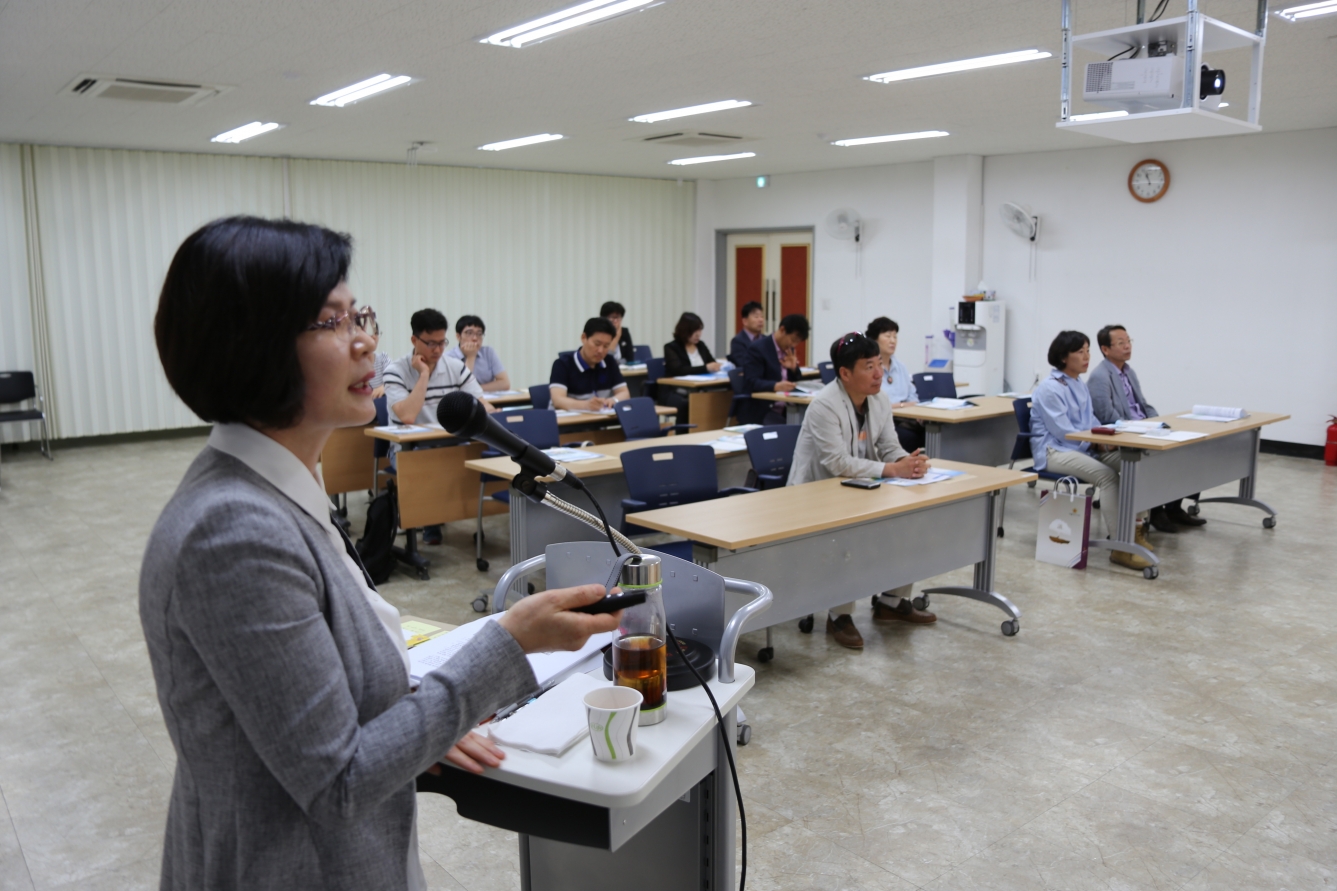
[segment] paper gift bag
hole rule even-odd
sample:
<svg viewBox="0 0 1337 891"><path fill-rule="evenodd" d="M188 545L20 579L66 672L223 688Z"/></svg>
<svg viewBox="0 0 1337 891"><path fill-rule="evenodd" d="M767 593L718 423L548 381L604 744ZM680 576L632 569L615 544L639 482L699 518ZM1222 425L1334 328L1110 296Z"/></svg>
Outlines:
<svg viewBox="0 0 1337 891"><path fill-rule="evenodd" d="M1055 484L1054 490L1041 493L1037 534L1036 560L1076 569L1086 569L1091 509L1091 496L1080 491L1079 481L1073 477L1064 477Z"/></svg>

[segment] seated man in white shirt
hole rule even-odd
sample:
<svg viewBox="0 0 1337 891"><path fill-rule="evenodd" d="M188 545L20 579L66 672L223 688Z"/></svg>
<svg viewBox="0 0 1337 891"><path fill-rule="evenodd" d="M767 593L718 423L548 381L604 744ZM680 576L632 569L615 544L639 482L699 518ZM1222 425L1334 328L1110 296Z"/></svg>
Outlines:
<svg viewBox="0 0 1337 891"><path fill-rule="evenodd" d="M482 401L488 412L496 411L494 406L482 399L484 391L462 360L444 355L448 339L448 324L444 314L434 309L423 309L414 313L411 319L413 349L410 353L389 363L382 375L388 410L393 418L404 424L437 425L436 413L439 402L446 394L458 390L468 393ZM441 526L431 526L424 530L423 543L435 545L441 543ZM460 444L455 440L445 440L434 444L440 446ZM398 448L392 447L392 459Z"/></svg>
<svg viewBox="0 0 1337 891"><path fill-rule="evenodd" d="M838 377L820 391L806 411L796 446L787 486L838 477L849 478L922 477L930 464L919 450L908 454L899 443L890 402L879 395L883 378L878 345L860 333L851 333L832 344L830 355ZM879 622L900 621L926 625L937 620L933 613L915 609L909 599L913 585L905 585L873 597L873 619ZM842 647L861 649L864 641L851 616L858 603L853 602L830 609L825 628Z"/></svg>

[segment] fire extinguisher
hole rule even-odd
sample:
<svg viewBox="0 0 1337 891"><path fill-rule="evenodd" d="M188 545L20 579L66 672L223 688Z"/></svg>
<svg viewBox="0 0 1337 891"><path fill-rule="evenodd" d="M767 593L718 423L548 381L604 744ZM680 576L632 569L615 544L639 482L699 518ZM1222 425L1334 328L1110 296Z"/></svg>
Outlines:
<svg viewBox="0 0 1337 891"><path fill-rule="evenodd" d="M1330 425L1327 429L1327 435L1325 451L1325 464L1328 466L1337 466L1337 416L1330 416Z"/></svg>

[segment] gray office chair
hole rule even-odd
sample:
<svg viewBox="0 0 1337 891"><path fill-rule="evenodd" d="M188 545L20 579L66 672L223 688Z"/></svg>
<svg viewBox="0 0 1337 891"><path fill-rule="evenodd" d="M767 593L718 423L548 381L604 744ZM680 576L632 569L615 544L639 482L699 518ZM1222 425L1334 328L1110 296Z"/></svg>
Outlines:
<svg viewBox="0 0 1337 891"><path fill-rule="evenodd" d="M663 601L670 628L676 636L705 644L715 651L718 681L733 684L736 648L746 622L770 608L773 593L766 586L749 581L724 577L694 563L651 549L644 549L662 558ZM520 594L521 581L527 576L544 570L548 589L555 589L594 583L606 583L614 561L613 551L606 541L576 541L549 545L544 553L512 566L500 578L493 592L492 610L495 614L504 610L508 594ZM751 737L751 730L740 710L737 733L738 745L746 745ZM729 615L728 611L729 594L741 594L752 598Z"/></svg>

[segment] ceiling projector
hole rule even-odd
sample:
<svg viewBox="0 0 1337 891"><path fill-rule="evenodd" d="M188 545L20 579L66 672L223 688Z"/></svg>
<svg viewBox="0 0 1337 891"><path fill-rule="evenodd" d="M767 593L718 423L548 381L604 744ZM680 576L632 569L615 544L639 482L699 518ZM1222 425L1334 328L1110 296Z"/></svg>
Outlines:
<svg viewBox="0 0 1337 891"><path fill-rule="evenodd" d="M1111 106L1130 111L1150 111L1180 107L1183 89L1183 61L1175 55L1162 56L1088 63L1085 69L1084 99L1089 102Z"/></svg>

